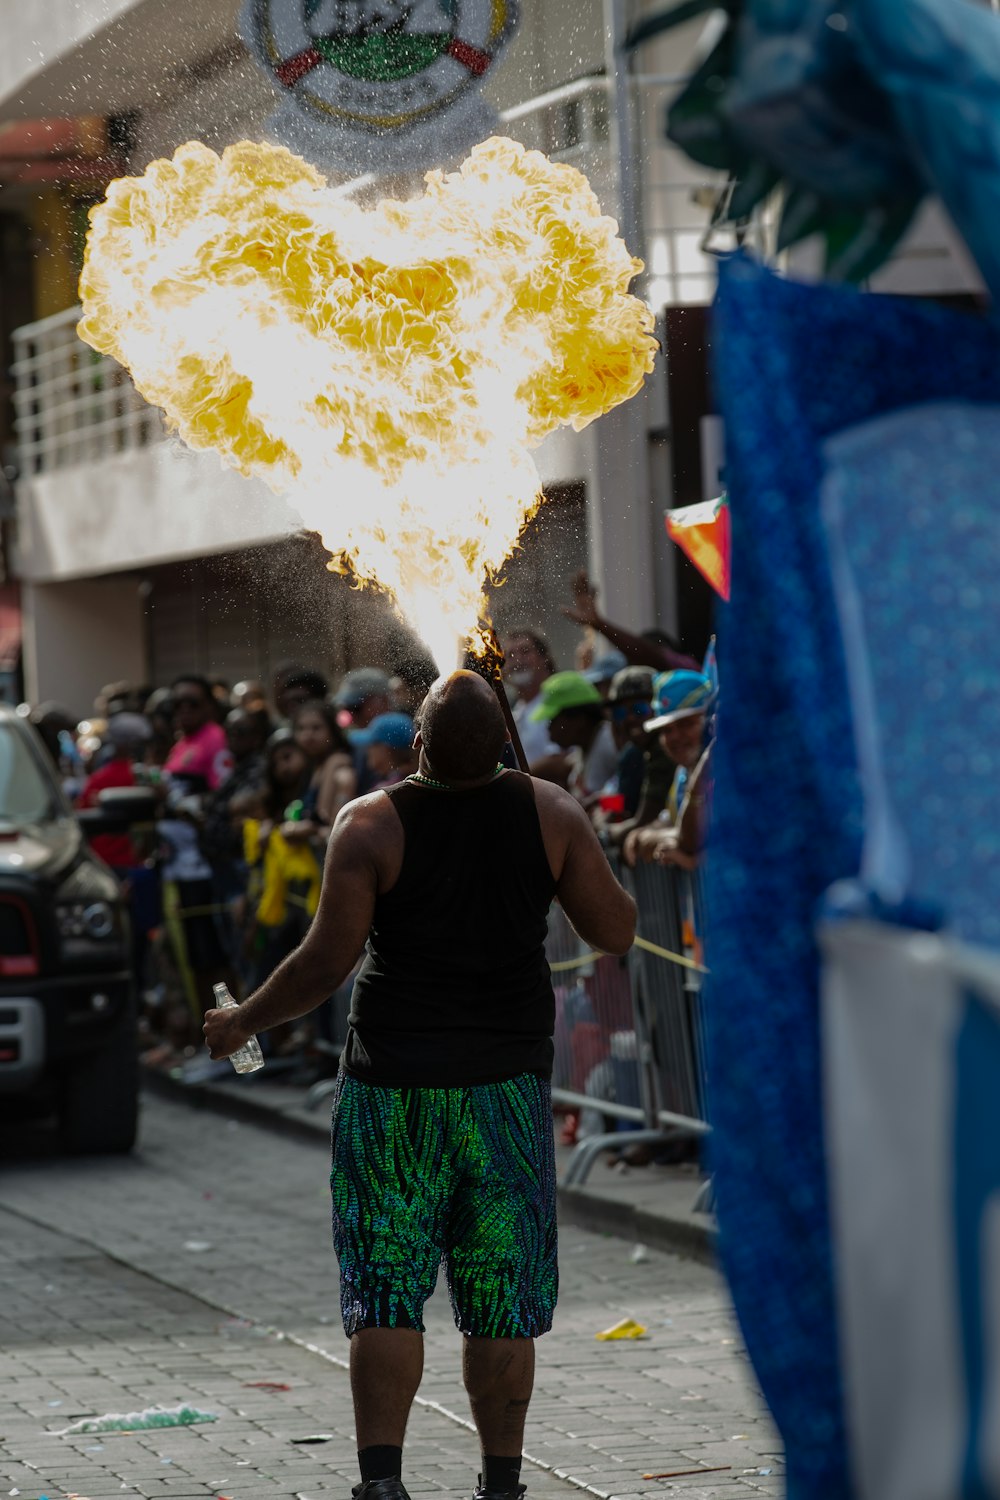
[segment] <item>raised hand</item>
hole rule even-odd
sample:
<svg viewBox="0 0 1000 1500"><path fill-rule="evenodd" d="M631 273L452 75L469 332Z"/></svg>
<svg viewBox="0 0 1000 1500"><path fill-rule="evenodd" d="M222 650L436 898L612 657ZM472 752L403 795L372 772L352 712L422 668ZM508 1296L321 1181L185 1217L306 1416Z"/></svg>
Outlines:
<svg viewBox="0 0 1000 1500"><path fill-rule="evenodd" d="M584 627L599 628L600 622L597 601L597 589L591 582L586 570L582 570L573 578L572 589L574 602L572 606L563 608L563 615Z"/></svg>

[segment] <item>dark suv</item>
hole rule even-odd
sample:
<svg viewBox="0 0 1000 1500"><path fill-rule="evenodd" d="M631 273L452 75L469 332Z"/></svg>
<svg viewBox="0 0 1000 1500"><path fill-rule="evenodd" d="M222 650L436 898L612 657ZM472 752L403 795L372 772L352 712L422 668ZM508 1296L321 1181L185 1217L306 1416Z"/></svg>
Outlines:
<svg viewBox="0 0 1000 1500"><path fill-rule="evenodd" d="M77 1153L129 1151L136 1135L138 1074L134 995L129 962L129 931L122 894L117 880L89 849L79 822L64 799L49 759L31 727L12 710L0 704L0 1110L4 1115L57 1112L66 1148Z"/></svg>

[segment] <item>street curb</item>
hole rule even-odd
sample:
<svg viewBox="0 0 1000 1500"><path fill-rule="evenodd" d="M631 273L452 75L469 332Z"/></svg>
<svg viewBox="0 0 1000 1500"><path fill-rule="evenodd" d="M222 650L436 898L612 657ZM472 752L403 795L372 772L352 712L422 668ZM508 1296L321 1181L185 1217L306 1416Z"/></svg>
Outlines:
<svg viewBox="0 0 1000 1500"><path fill-rule="evenodd" d="M264 1127L289 1138L330 1141L329 1116L325 1113L315 1121L304 1115L290 1114L277 1110L254 1098L251 1092L235 1094L207 1083L189 1083L154 1069L143 1069L141 1086L153 1094L244 1122Z"/></svg>
<svg viewBox="0 0 1000 1500"><path fill-rule="evenodd" d="M586 1187L557 1185L559 1222L670 1252L709 1265L716 1266L716 1233L709 1219L703 1225L692 1216L658 1214L587 1191ZM325 1111L315 1119L302 1112L291 1113L275 1108L254 1096L251 1090L238 1093L207 1083L189 1083L150 1067L142 1070L142 1088L156 1095L271 1130L288 1138L330 1141L329 1114Z"/></svg>
<svg viewBox="0 0 1000 1500"><path fill-rule="evenodd" d="M716 1233L709 1223L702 1224L685 1217L652 1213L647 1210L613 1201L579 1187L558 1185L557 1190L559 1222L595 1231L683 1256L713 1267L717 1266Z"/></svg>

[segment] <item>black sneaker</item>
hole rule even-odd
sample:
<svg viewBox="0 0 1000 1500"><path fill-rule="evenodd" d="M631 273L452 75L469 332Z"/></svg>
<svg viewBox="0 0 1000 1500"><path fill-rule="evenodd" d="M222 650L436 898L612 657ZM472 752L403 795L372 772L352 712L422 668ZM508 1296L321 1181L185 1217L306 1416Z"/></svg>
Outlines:
<svg viewBox="0 0 1000 1500"><path fill-rule="evenodd" d="M474 1491L473 1500L521 1500L526 1491L526 1484L520 1483L512 1490L506 1491L484 1488L481 1473L477 1478L477 1485Z"/></svg>
<svg viewBox="0 0 1000 1500"><path fill-rule="evenodd" d="M371 1481L354 1486L352 1490L352 1500L411 1500L400 1477L390 1477Z"/></svg>

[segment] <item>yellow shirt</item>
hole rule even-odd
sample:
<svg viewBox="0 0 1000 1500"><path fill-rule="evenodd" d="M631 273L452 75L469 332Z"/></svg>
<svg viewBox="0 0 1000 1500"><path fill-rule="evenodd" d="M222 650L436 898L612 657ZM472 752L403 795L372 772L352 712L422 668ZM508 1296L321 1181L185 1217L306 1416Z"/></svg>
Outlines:
<svg viewBox="0 0 1000 1500"><path fill-rule="evenodd" d="M290 904L302 905L310 918L316 914L321 883L321 868L309 843L289 843L277 830L273 830L262 846L260 822L250 819L244 825L244 851L247 864L253 869L259 866L261 878L260 893L256 911L257 920L264 926L279 927L287 920Z"/></svg>

